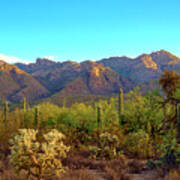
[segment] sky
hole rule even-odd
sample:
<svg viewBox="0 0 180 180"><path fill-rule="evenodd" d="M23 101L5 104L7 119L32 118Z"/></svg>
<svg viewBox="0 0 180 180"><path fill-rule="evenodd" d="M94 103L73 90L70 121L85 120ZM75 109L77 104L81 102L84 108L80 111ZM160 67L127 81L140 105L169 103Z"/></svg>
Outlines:
<svg viewBox="0 0 180 180"><path fill-rule="evenodd" d="M164 49L180 57L180 0L0 0L0 58L6 60L11 63L18 61L23 62L34 62L39 57L44 57L58 61L71 60L79 62L85 60L98 60L102 58L113 56L124 56L135 57L143 53L149 53Z"/></svg>

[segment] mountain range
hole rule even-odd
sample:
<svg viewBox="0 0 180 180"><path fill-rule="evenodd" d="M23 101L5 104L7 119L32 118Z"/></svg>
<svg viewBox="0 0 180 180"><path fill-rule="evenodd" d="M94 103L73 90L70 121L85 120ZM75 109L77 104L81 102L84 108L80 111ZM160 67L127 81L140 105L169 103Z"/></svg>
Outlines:
<svg viewBox="0 0 180 180"><path fill-rule="evenodd" d="M180 68L180 58L165 50L161 50L156 52L152 52L151 54L143 54L135 58L130 58L125 56L121 57L113 57L102 59L98 61L90 61L90 60L79 63L71 61L61 62L56 62L43 58L37 58L36 62L28 64L18 63L12 65L0 60L0 100L8 100L14 102L21 102L25 96L28 101L32 101L53 96L67 96L90 95L110 95L118 92L121 87L126 92L137 86L144 86L147 88L152 88L154 80L158 79L165 69L177 71L178 72Z"/></svg>

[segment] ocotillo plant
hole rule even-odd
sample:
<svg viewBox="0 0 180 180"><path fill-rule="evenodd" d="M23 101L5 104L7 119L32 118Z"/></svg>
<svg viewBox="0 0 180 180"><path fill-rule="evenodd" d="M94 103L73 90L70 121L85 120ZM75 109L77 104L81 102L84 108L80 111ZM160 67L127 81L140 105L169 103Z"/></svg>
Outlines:
<svg viewBox="0 0 180 180"><path fill-rule="evenodd" d="M124 107L124 103L123 105L124 101L123 96L123 91L121 88L119 92L118 103L118 109L119 121L119 125L121 125L123 121L123 117Z"/></svg>
<svg viewBox="0 0 180 180"><path fill-rule="evenodd" d="M39 110L39 108L37 106L35 109L34 122L35 128L38 129L40 124Z"/></svg>
<svg viewBox="0 0 180 180"><path fill-rule="evenodd" d="M177 135L178 133L178 138L180 138L180 104L178 104L177 107L177 124L178 130L177 128L178 132Z"/></svg>
<svg viewBox="0 0 180 180"><path fill-rule="evenodd" d="M7 125L8 119L8 114L9 110L8 105L8 101L5 102L4 111L4 121L5 127Z"/></svg>
<svg viewBox="0 0 180 180"><path fill-rule="evenodd" d="M98 127L100 127L101 121L101 108L98 104L97 111L97 119Z"/></svg>

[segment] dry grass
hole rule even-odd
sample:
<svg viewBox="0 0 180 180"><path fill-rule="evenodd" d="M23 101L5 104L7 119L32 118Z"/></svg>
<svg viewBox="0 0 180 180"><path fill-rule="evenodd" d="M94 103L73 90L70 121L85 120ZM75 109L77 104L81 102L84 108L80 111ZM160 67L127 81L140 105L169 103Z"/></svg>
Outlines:
<svg viewBox="0 0 180 180"><path fill-rule="evenodd" d="M136 173L136 174L141 172L144 168L145 165L143 165L145 164L138 160L132 160L128 162L129 173Z"/></svg>
<svg viewBox="0 0 180 180"><path fill-rule="evenodd" d="M100 177L98 177L98 175L94 173L94 174L88 170L84 169L80 169L82 170L76 170L72 171L72 170L66 173L62 178L64 180L104 180Z"/></svg>
<svg viewBox="0 0 180 180"><path fill-rule="evenodd" d="M113 160L91 160L87 158L80 155L75 155L77 156L70 156L66 159L64 160L63 164L69 168L65 174L62 174L61 178L59 178L55 177L50 179L45 179L48 180L60 180L58 179L65 180L131 180L131 178L136 177L136 178L140 177L140 179L145 178L145 179L142 180L146 180L146 178L144 177L155 177L153 174L155 171L151 172L147 170L147 166L145 170L145 161L139 160L128 159L125 157ZM25 173L21 173L21 177L18 177L9 167L7 159L6 161L0 161L0 180L25 180L26 178ZM162 177L157 180L180 180L180 170L176 169L177 170L171 170L169 174L168 174L166 170L166 173L162 168L157 171L156 171ZM31 180L36 180L32 178L31 178Z"/></svg>
<svg viewBox="0 0 180 180"><path fill-rule="evenodd" d="M172 170L168 173L170 174L167 174L165 177L157 179L160 180L180 180L180 169L174 169L176 170ZM165 175L165 174L164 173L164 175Z"/></svg>
<svg viewBox="0 0 180 180"><path fill-rule="evenodd" d="M0 180L21 180L21 178L17 177L13 171L8 169L8 167L6 167L5 163L6 165L6 161L4 164L1 160L0 162Z"/></svg>

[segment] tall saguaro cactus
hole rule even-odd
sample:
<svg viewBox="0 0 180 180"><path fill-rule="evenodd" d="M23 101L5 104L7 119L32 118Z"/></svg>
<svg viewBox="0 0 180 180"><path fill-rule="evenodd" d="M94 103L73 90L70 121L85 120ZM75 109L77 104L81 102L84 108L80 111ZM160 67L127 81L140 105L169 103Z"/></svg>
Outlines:
<svg viewBox="0 0 180 180"><path fill-rule="evenodd" d="M8 119L9 108L8 105L8 101L6 101L4 107L4 121L5 127L7 125Z"/></svg>
<svg viewBox="0 0 180 180"><path fill-rule="evenodd" d="M37 128L38 130L40 123L39 110L39 108L37 106L35 109L34 122L35 128Z"/></svg>
<svg viewBox="0 0 180 180"><path fill-rule="evenodd" d="M97 119L98 127L100 127L101 121L101 108L98 104L97 111Z"/></svg>
<svg viewBox="0 0 180 180"><path fill-rule="evenodd" d="M118 111L119 121L119 125L121 125L123 121L123 117L124 107L124 102L123 91L121 88L119 92L118 103Z"/></svg>
<svg viewBox="0 0 180 180"><path fill-rule="evenodd" d="M178 104L177 107L177 127L178 133L177 131L178 137L179 139L180 137L180 104Z"/></svg>
<svg viewBox="0 0 180 180"><path fill-rule="evenodd" d="M23 101L24 105L23 103L24 113L25 113L27 109L27 106L26 99L25 97Z"/></svg>

